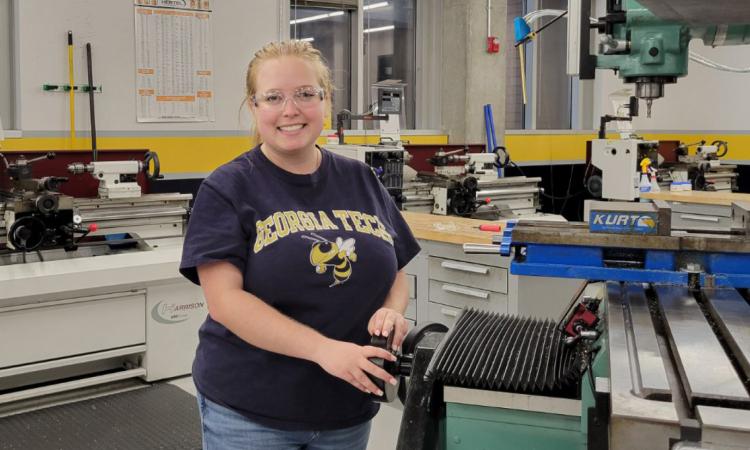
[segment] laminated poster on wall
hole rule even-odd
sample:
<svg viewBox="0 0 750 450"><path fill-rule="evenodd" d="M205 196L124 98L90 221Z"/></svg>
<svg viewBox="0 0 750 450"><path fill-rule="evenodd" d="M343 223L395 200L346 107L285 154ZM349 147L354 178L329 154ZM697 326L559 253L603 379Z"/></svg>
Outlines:
<svg viewBox="0 0 750 450"><path fill-rule="evenodd" d="M137 122L199 122L214 121L213 58L210 0L134 0L135 24Z"/></svg>

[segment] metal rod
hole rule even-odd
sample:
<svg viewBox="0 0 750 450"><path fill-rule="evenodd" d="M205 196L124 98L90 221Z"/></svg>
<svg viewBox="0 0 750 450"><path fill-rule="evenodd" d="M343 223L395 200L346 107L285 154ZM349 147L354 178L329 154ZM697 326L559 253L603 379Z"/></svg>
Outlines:
<svg viewBox="0 0 750 450"><path fill-rule="evenodd" d="M93 161L97 161L98 156L97 147L96 126L95 119L94 96L94 88L92 70L92 57L91 44L86 42L87 71L88 73L89 99L91 130L92 160Z"/></svg>
<svg viewBox="0 0 750 450"><path fill-rule="evenodd" d="M469 243L463 244L463 249L464 253L469 254L499 254L500 250L500 246L498 245L489 244Z"/></svg>
<svg viewBox="0 0 750 450"><path fill-rule="evenodd" d="M525 56L524 58L525 47L522 45L518 46L519 52L520 68L521 76L522 94L523 98L523 105L527 105L527 92L526 85Z"/></svg>
<svg viewBox="0 0 750 450"><path fill-rule="evenodd" d="M508 188L506 189L483 189L476 192L476 198L484 198L490 196L517 195L520 194L536 194L539 192L538 188Z"/></svg>
<svg viewBox="0 0 750 450"><path fill-rule="evenodd" d="M567 10L562 13L551 20L538 29L535 33L538 34L543 30L557 21L566 15L567 15L568 11Z"/></svg>
<svg viewBox="0 0 750 450"><path fill-rule="evenodd" d="M491 37L491 0L487 0L487 37Z"/></svg>
<svg viewBox="0 0 750 450"><path fill-rule="evenodd" d="M71 148L74 147L75 141L75 103L74 96L75 92L74 75L74 60L73 37L72 31L68 31L67 35L67 39L69 74L69 81L70 85L69 98L70 132Z"/></svg>

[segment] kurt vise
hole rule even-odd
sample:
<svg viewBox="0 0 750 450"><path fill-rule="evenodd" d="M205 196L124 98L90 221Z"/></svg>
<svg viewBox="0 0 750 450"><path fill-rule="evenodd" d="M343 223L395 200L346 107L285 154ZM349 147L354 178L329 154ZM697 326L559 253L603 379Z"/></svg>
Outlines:
<svg viewBox="0 0 750 450"><path fill-rule="evenodd" d="M515 249L511 272L520 275L565 277L593 280L652 283L671 283L697 287L730 286L736 288L750 288L750 242L748 214L749 205L739 201L733 205L733 226L729 233L717 234L676 232L671 230L671 210L666 203L591 202L588 215L589 223L520 222L507 224L500 250L502 255L510 255L511 248Z"/></svg>

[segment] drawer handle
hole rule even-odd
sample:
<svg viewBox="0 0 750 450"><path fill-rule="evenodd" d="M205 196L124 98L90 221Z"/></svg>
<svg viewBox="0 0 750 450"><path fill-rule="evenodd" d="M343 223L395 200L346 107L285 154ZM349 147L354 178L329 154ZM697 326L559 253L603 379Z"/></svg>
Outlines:
<svg viewBox="0 0 750 450"><path fill-rule="evenodd" d="M485 275L489 273L489 268L487 267L472 265L449 261L441 261L441 267L447 269L480 274L484 274Z"/></svg>
<svg viewBox="0 0 750 450"><path fill-rule="evenodd" d="M444 315L452 317L457 317L458 313L457 311L450 309L445 308L441 308L440 312Z"/></svg>
<svg viewBox="0 0 750 450"><path fill-rule="evenodd" d="M443 284L442 289L447 292L470 296L478 298L485 299L485 300L489 298L489 293L487 292L454 285L447 284Z"/></svg>
<svg viewBox="0 0 750 450"><path fill-rule="evenodd" d="M721 220L717 217L709 216L694 215L690 214L682 214L681 213L680 218L687 220L691 220L717 223Z"/></svg>

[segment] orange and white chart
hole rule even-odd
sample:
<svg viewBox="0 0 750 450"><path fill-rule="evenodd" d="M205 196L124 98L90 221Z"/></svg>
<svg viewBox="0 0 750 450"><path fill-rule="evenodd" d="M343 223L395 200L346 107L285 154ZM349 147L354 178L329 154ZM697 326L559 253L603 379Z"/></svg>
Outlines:
<svg viewBox="0 0 750 450"><path fill-rule="evenodd" d="M211 36L211 13L209 0L134 0L135 22L137 122L201 122L214 121L213 58Z"/></svg>

